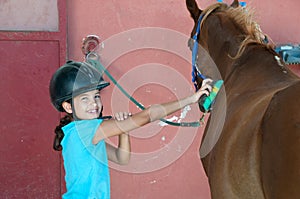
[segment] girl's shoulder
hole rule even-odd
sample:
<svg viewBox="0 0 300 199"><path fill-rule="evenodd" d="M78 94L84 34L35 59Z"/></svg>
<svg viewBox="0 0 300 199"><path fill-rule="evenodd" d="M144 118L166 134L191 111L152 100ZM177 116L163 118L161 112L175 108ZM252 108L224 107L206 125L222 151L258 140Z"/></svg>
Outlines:
<svg viewBox="0 0 300 199"><path fill-rule="evenodd" d="M64 137L62 141L62 144L73 142L71 143L81 143L85 145L85 146L89 146L92 145L92 140L97 129L101 123L103 119L95 119L91 120L81 120L73 121L67 125L62 128L62 129L64 133Z"/></svg>
<svg viewBox="0 0 300 199"><path fill-rule="evenodd" d="M73 128L76 126L89 126L98 125L104 120L100 119L92 119L90 120L76 120L71 122L63 127L62 128L62 129L66 129Z"/></svg>
<svg viewBox="0 0 300 199"><path fill-rule="evenodd" d="M73 121L68 124L62 127L63 132L66 133L72 130L73 128L74 130L75 125L75 121Z"/></svg>
<svg viewBox="0 0 300 199"><path fill-rule="evenodd" d="M93 119L89 120L79 120L74 122L74 125L81 128L92 128L96 127L101 124L103 120L101 119Z"/></svg>
<svg viewBox="0 0 300 199"><path fill-rule="evenodd" d="M91 130L93 131L101 124L103 120L101 119L94 119L90 120L81 120L73 121L66 125L67 126L62 127L62 129L64 132L65 133L70 132L76 130L76 131L84 129L85 131L90 129Z"/></svg>

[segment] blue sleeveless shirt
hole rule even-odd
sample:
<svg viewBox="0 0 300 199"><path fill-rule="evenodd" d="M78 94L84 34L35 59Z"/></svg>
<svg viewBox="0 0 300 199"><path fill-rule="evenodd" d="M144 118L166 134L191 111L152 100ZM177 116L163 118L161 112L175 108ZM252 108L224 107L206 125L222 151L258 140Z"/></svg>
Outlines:
<svg viewBox="0 0 300 199"><path fill-rule="evenodd" d="M92 144L92 140L95 134L96 130L102 122L101 118L100 119L87 120L74 121L63 127L64 137L61 143L63 148L62 153L64 161L65 177L67 192L61 197L64 199L110 199L110 180L108 164L105 142L103 139L96 145Z"/></svg>

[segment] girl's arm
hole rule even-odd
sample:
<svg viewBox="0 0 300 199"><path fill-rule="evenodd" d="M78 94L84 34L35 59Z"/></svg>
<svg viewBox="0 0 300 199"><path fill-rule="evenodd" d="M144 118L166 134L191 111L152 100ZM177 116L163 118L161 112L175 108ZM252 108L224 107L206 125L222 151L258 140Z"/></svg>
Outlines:
<svg viewBox="0 0 300 199"><path fill-rule="evenodd" d="M197 92L190 96L177 101L161 104L153 105L146 109L140 112L133 115L126 120L116 121L118 120L113 120L103 121L97 130L95 135L93 139L93 143L96 144L101 140L109 137L119 135L125 132L129 132L146 124L157 120L177 111L190 104L196 103L203 94L209 95L210 90L211 92L211 87L208 83L213 81L210 79L205 79L201 88Z"/></svg>
<svg viewBox="0 0 300 199"><path fill-rule="evenodd" d="M131 147L130 142L130 138L128 133L123 133L119 135L119 141L118 148L116 148L113 146L107 143L106 144L107 153L108 157L109 160L121 165L128 164L130 157ZM115 114L115 119L118 121L120 121L128 119L131 115L130 113L122 112Z"/></svg>
<svg viewBox="0 0 300 199"><path fill-rule="evenodd" d="M107 153L108 157L109 160L116 163L121 165L128 164L130 157L131 151L130 138L128 133L124 133L120 135L119 136L119 143L118 148L116 148L113 146L107 143L106 144Z"/></svg>

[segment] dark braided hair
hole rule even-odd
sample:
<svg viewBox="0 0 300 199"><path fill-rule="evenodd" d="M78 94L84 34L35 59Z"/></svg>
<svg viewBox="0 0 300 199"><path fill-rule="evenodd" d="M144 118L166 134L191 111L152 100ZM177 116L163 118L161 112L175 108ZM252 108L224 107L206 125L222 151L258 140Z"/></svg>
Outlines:
<svg viewBox="0 0 300 199"><path fill-rule="evenodd" d="M66 115L60 119L60 123L55 129L55 135L56 133L54 140L53 146L54 150L59 151L63 150L62 149L61 142L64 136L64 134L62 128L64 126L68 124L73 121L73 118L71 114L68 114Z"/></svg>

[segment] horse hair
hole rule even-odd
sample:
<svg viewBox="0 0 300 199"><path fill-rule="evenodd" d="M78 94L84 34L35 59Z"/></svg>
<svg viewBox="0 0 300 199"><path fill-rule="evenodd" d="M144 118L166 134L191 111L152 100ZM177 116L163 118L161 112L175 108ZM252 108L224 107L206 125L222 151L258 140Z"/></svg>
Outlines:
<svg viewBox="0 0 300 199"><path fill-rule="evenodd" d="M204 15L201 24L201 28L205 20L209 15L211 13L215 11L223 11L243 30L243 35L242 33L241 37L244 38L240 45L236 55L232 56L228 55L232 58L235 59L240 57L243 53L247 45L254 43L259 44L264 46L269 50L273 49L273 45L269 43L264 43L261 37L262 33L263 34L257 22L253 19L254 14L255 14L253 9L249 8L245 8L240 6L236 8L227 5L223 3L218 3L212 5L208 7L203 11ZM266 34L263 35L267 36Z"/></svg>

